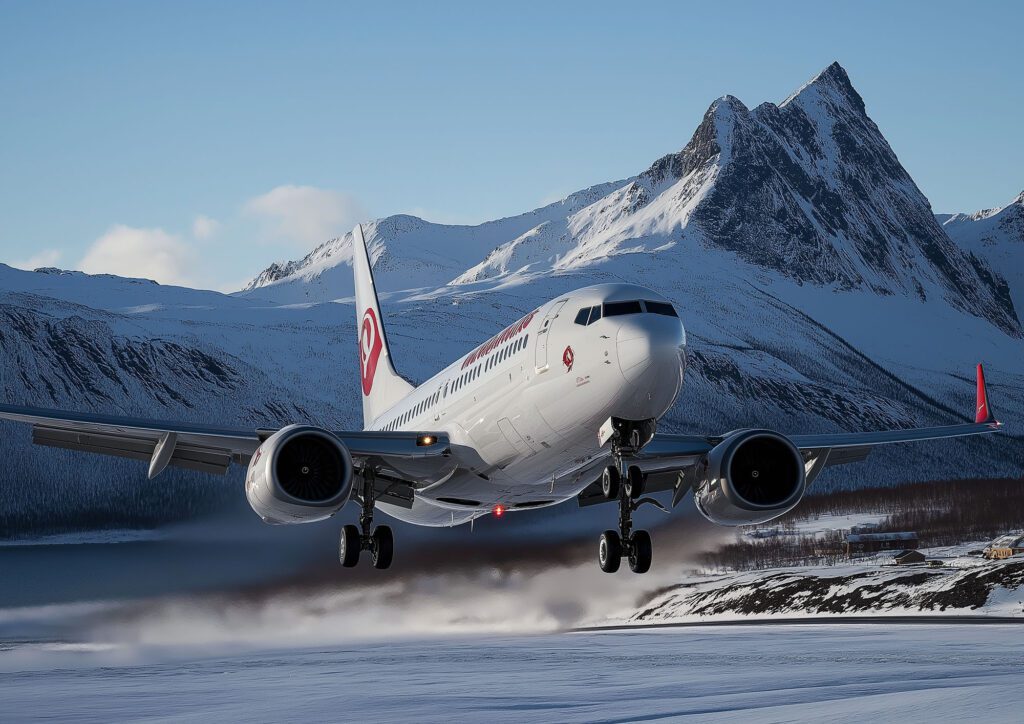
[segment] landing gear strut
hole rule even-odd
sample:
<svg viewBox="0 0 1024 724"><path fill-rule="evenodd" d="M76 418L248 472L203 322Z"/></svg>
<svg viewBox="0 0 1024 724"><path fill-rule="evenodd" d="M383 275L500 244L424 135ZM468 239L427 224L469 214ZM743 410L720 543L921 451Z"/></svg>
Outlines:
<svg viewBox="0 0 1024 724"><path fill-rule="evenodd" d="M603 472L601 481L602 493L609 500L617 499L619 509L618 530L606 530L599 538L599 564L602 571L612 574L618 570L623 556L627 557L630 569L635 573L645 573L650 569L652 558L652 544L650 534L644 530L632 531L632 514L642 503L656 501L641 498L644 488L644 476L640 468L634 465L624 468L623 458L625 454L636 452L638 435L625 436L616 435L612 442L613 465L608 466ZM624 436L626 445L621 444Z"/></svg>
<svg viewBox="0 0 1024 724"><path fill-rule="evenodd" d="M362 549L370 551L373 567L380 569L388 569L393 561L394 541L392 530L389 526L383 525L372 528L374 505L374 471L370 468L365 468L362 475L363 485L361 496L362 509L359 520L359 526L348 524L342 528L339 541L339 561L344 568L357 566Z"/></svg>

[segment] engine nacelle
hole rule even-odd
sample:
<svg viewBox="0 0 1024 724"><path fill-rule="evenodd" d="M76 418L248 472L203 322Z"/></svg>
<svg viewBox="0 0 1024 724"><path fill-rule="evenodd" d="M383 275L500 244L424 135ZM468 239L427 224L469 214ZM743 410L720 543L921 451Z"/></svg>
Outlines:
<svg viewBox="0 0 1024 724"><path fill-rule="evenodd" d="M313 522L329 518L343 507L350 498L353 486L353 463L347 447L332 432L311 426L291 425L280 430L263 442L253 455L246 476L246 496L252 508L268 524L285 524Z"/></svg>
<svg viewBox="0 0 1024 724"><path fill-rule="evenodd" d="M694 501L699 511L709 520L720 525L734 526L763 523L784 514L796 506L804 495L806 484L804 460L796 447L786 436L767 430L742 430L731 433L708 453L706 472L695 488Z"/></svg>

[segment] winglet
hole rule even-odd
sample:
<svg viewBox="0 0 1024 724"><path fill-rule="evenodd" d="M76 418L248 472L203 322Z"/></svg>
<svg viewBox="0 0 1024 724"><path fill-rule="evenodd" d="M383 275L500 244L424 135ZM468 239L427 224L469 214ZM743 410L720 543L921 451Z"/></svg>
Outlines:
<svg viewBox="0 0 1024 724"><path fill-rule="evenodd" d="M979 424L990 423L999 424L992 412L988 402L988 397L983 368L982 364L978 363L977 368L976 409L976 417L975 422Z"/></svg>

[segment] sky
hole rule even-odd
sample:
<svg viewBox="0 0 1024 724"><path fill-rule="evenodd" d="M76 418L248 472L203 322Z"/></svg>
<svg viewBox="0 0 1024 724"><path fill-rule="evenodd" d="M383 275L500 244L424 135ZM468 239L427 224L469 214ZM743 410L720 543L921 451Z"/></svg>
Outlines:
<svg viewBox="0 0 1024 724"><path fill-rule="evenodd" d="M660 156L684 147L712 100L728 92L752 107L766 100L777 102L836 59L846 68L867 109L937 212L969 211L1006 204L1024 188L1024 84L1021 80L1024 2L540 2L492 3L192 2L69 2L0 0L0 261L24 268L49 266L154 278L158 281L225 290L238 289L272 261L297 258L363 220L408 212L440 223L476 223L529 210L588 186L637 174Z"/></svg>

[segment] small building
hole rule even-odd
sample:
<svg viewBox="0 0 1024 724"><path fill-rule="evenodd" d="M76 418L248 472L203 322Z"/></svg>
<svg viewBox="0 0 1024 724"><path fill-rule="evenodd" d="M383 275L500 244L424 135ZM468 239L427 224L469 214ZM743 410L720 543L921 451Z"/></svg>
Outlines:
<svg viewBox="0 0 1024 724"><path fill-rule="evenodd" d="M901 551L894 556L893 560L896 565L905 565L919 563L924 563L926 559L925 555L918 550L912 549L906 549Z"/></svg>
<svg viewBox="0 0 1024 724"><path fill-rule="evenodd" d="M878 532L879 524L877 523L863 523L861 524L855 525L850 528L850 534L861 534Z"/></svg>
<svg viewBox="0 0 1024 724"><path fill-rule="evenodd" d="M851 534L847 536L845 546L847 556L852 556L886 550L894 550L901 551L919 548L917 532L891 532L889 533L869 533Z"/></svg>
<svg viewBox="0 0 1024 724"><path fill-rule="evenodd" d="M982 551L985 558L994 559L1003 559L1024 553L1024 534L1018 533L1014 533L999 537L993 541Z"/></svg>

